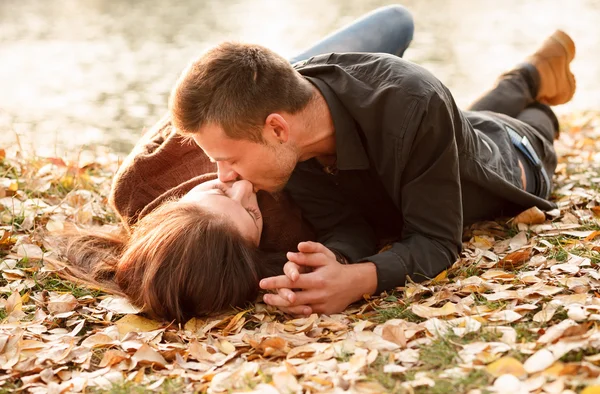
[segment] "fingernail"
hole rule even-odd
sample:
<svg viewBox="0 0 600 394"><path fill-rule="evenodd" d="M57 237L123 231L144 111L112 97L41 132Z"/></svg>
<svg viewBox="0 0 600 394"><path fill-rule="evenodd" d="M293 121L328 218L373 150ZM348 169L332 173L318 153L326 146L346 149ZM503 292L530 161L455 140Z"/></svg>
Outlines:
<svg viewBox="0 0 600 394"><path fill-rule="evenodd" d="M265 285L265 281L263 280L262 279L259 283L259 286L262 287Z"/></svg>
<svg viewBox="0 0 600 394"><path fill-rule="evenodd" d="M292 297L293 299L292 295L288 295L287 297L288 301L292 302Z"/></svg>

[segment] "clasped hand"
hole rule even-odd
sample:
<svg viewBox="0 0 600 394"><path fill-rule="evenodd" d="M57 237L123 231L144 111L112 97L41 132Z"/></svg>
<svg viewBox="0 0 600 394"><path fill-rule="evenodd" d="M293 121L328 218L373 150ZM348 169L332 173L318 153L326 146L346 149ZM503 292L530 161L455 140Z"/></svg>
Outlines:
<svg viewBox="0 0 600 394"><path fill-rule="evenodd" d="M334 253L322 244L315 242L301 242L298 246L298 252L287 252L288 261L284 267L284 275L266 278L260 280L260 287L265 290L271 290L277 292L265 294L263 298L264 302L270 305L275 306L287 313L298 315L308 315L312 313L320 313L329 314L341 312L350 304L360 299L364 293L369 291L361 281L360 266L365 264L345 265L338 262Z"/></svg>

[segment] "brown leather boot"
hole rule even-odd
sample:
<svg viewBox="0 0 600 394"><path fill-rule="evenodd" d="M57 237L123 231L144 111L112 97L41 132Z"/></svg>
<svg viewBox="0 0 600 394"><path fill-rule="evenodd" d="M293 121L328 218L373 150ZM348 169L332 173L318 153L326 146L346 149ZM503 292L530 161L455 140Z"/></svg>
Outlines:
<svg viewBox="0 0 600 394"><path fill-rule="evenodd" d="M566 103L573 97L576 87L575 78L570 69L569 65L575 55L575 45L572 39L564 31L558 30L547 38L539 49L531 56L526 59L530 63L538 70L540 78L540 84L536 98L539 102L550 105L556 105Z"/></svg>

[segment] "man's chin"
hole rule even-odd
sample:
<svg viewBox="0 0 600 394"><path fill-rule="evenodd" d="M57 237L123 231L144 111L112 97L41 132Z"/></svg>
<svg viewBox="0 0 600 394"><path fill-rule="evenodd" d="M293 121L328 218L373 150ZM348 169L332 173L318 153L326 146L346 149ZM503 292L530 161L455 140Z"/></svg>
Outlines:
<svg viewBox="0 0 600 394"><path fill-rule="evenodd" d="M283 191L286 185L289 178L289 177L282 181L278 181L269 185L264 185L256 184L254 185L254 189L255 193L259 191L260 190L273 194L279 193Z"/></svg>

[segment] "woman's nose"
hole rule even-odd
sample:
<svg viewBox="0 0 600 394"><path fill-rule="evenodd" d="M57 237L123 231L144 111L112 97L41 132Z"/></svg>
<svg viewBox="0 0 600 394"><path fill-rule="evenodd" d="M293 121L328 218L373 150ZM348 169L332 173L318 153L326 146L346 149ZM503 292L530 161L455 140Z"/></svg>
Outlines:
<svg viewBox="0 0 600 394"><path fill-rule="evenodd" d="M231 187L231 198L241 203L250 196L253 192L253 184L246 180L240 180L233 183Z"/></svg>

